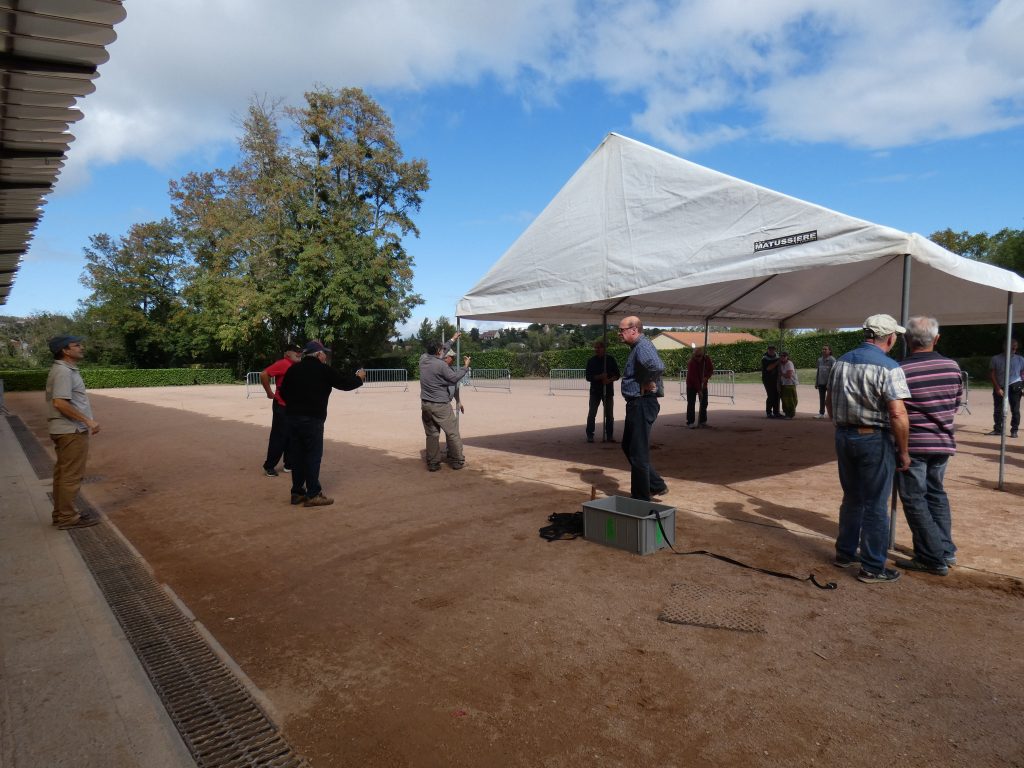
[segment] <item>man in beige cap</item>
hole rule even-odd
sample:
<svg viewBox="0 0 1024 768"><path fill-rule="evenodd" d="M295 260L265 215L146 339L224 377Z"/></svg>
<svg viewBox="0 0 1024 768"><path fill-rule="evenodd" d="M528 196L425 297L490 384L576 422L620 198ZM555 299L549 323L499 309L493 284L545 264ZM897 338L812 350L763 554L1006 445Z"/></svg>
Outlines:
<svg viewBox="0 0 1024 768"><path fill-rule="evenodd" d="M887 355L905 329L888 314L868 316L863 325L864 343L840 358L833 367L826 392L826 408L836 427L835 438L839 477L843 491L834 565L844 568L859 564L858 580L868 584L894 581L900 576L898 571L886 568L889 534L888 506L895 468L903 472L911 465L908 447L909 421L904 403L911 395L903 370Z"/></svg>

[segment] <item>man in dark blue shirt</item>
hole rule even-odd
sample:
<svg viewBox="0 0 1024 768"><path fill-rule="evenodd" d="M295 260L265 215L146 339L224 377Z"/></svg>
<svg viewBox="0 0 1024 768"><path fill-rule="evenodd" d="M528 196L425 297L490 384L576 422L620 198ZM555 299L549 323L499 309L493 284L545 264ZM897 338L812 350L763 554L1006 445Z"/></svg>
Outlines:
<svg viewBox="0 0 1024 768"><path fill-rule="evenodd" d="M632 347L626 363L621 383L621 393L626 401L626 414L622 447L631 467L631 497L650 502L652 495L662 495L668 491L665 481L650 464L650 435L660 410L658 399L665 394L662 379L664 364L651 341L643 335L641 320L633 315L620 321L618 332L623 341Z"/></svg>
<svg viewBox="0 0 1024 768"><path fill-rule="evenodd" d="M614 390L613 383L620 378L620 371L615 359L606 355L606 347L604 341L597 341L594 345L595 355L589 359L585 372L585 378L590 384L589 408L586 425L587 442L594 442L596 415L599 405L603 405L604 424L603 442L614 442Z"/></svg>
<svg viewBox="0 0 1024 768"><path fill-rule="evenodd" d="M293 453L291 500L292 505L302 504L306 507L326 506L334 503L334 499L323 494L319 479L323 450L323 435L329 397L333 389L351 391L362 385L366 374L361 368L353 374L341 373L326 364L330 350L318 341L310 341L303 347L301 360L291 367L279 390L285 402Z"/></svg>

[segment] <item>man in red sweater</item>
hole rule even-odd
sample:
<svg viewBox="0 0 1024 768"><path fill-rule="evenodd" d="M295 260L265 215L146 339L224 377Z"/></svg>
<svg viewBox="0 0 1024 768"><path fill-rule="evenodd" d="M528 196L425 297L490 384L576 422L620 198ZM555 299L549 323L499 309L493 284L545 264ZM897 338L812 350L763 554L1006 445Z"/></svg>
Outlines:
<svg viewBox="0 0 1024 768"><path fill-rule="evenodd" d="M289 368L301 358L301 348L297 345L291 344L286 347L281 359L264 369L260 375L260 380L268 398L272 400L272 425L266 459L263 465L264 474L269 477L277 477L276 465L284 456L284 472L290 472L292 467L292 458L289 443L289 432L285 409L285 403L280 394L281 385ZM274 382L274 390L271 386L272 378Z"/></svg>
<svg viewBox="0 0 1024 768"><path fill-rule="evenodd" d="M688 364L686 381L687 401L687 428L705 427L707 422L708 394L708 384L715 369L712 361L706 353L706 347L698 347L694 351ZM699 396L699 420L695 420L696 402Z"/></svg>

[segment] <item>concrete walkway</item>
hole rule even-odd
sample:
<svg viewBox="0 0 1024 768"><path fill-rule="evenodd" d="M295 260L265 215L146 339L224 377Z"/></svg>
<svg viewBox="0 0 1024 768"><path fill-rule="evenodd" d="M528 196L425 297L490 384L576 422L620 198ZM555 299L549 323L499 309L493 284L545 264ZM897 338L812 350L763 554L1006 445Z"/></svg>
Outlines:
<svg viewBox="0 0 1024 768"><path fill-rule="evenodd" d="M195 764L67 532L51 527L50 481L37 478L6 418L0 416L0 766L7 768L129 768L194 768Z"/></svg>

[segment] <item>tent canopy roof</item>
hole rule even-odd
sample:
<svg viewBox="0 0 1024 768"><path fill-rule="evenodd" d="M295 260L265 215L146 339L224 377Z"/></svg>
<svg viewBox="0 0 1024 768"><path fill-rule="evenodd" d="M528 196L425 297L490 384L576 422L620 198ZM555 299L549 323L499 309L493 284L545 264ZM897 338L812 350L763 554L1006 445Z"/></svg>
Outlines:
<svg viewBox="0 0 1024 768"><path fill-rule="evenodd" d="M648 325L681 325L711 323L730 326L796 328L858 326L867 315L884 312L900 316L904 266L911 264L910 314L935 315L945 326L1005 321L1007 293L1024 293L1024 279L1012 272L958 256L922 237L858 219L710 170L615 133L609 134L532 224L456 306L459 318L558 323L595 323L606 313L611 321L637 314Z"/></svg>

